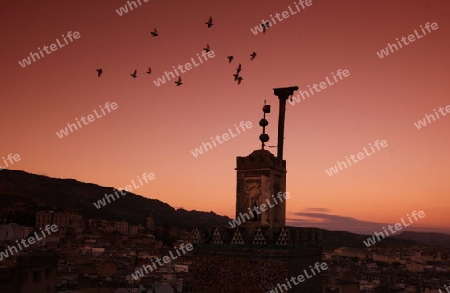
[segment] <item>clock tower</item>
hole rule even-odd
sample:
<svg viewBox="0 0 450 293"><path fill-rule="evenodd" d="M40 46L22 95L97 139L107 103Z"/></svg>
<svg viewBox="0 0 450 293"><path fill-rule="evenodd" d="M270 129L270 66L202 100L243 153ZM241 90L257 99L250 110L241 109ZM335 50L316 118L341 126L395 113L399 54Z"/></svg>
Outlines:
<svg viewBox="0 0 450 293"><path fill-rule="evenodd" d="M266 150L256 150L246 157L237 157L236 161L237 165L236 212L236 219L240 218L243 222L242 225L248 228L262 226L280 227L285 225L286 203L286 161L277 159L273 154Z"/></svg>
<svg viewBox="0 0 450 293"><path fill-rule="evenodd" d="M236 219L241 219L243 225L249 229L254 231L258 226L269 226L271 234L280 227L285 226L286 222L286 199L290 197L286 190L286 162L283 158L285 107L287 100L298 87L290 87L288 88L280 88L274 89L274 93L279 99L279 109L277 156L265 149L265 143L269 141L269 137L265 132L265 128L269 123L266 119L266 114L271 113L270 105L264 103L263 110L264 115L259 124L262 128L262 133L259 138L261 142L261 149L253 151L249 156L236 158L237 183L236 186Z"/></svg>
<svg viewBox="0 0 450 293"><path fill-rule="evenodd" d="M315 228L305 228L286 226L286 202L291 196L286 190L286 162L283 157L285 103L299 87L275 88L274 93L280 100L278 130L277 156L265 149L270 137L265 132L265 128L269 123L265 117L270 111L270 106L264 103L263 110L264 116L259 123L262 128L262 133L259 137L262 147L247 156L236 158L237 181L236 186L236 218L226 227L214 227L203 232L199 227L194 229L191 240L194 246L193 254L192 277L192 291L199 293L221 292L226 293L237 293L246 292L259 293L280 291L317 293L322 293L322 278L317 276L288 287L283 284L293 276L299 276L321 261L323 251L320 231Z"/></svg>

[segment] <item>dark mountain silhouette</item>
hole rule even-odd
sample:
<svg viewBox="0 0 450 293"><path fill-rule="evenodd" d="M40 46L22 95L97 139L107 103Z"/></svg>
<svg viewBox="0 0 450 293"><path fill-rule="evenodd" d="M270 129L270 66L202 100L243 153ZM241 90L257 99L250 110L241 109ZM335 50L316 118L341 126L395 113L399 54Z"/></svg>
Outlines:
<svg viewBox="0 0 450 293"><path fill-rule="evenodd" d="M345 231L336 231L322 230L321 228L324 249L334 249L342 247L357 248L366 248L366 247L363 241L368 240L366 239L374 235L360 235ZM371 247L381 247L388 248L386 247L396 248L409 247L413 245L419 245L419 243L413 240L391 238L387 238L383 239L373 246Z"/></svg>
<svg viewBox="0 0 450 293"><path fill-rule="evenodd" d="M134 223L144 223L149 214L154 214L155 222L159 226L196 227L226 226L230 218L223 216L219 216L213 212L187 211L183 209L175 209L166 203L131 193L125 195L98 209L92 204L103 198L104 194L113 194L113 187L103 187L95 184L85 183L72 179L57 179L25 172L5 169L0 172L0 200L3 207L20 206L23 211L11 216L21 224L33 225L35 211L40 209L59 208L76 212L89 218L98 218L124 220Z"/></svg>
<svg viewBox="0 0 450 293"><path fill-rule="evenodd" d="M414 241L421 244L422 245L433 246L450 247L450 235L441 233L430 232L424 233L426 232L420 232L406 231L394 237L396 239L407 240Z"/></svg>

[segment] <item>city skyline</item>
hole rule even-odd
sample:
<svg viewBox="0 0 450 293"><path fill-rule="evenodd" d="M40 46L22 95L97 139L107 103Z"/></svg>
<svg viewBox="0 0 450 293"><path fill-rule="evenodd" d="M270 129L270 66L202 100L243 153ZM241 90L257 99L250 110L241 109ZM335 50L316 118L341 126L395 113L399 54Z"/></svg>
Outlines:
<svg viewBox="0 0 450 293"><path fill-rule="evenodd" d="M116 0L105 3L89 2L88 9L77 3L61 3L53 0L45 5L29 2L20 19L15 18L23 3L2 4L13 12L2 17L0 29L4 36L2 81L3 110L0 119L3 142L0 146L1 167L10 154L19 156L5 168L119 188L145 172L155 174L155 179L139 187L134 193L189 210L210 211L235 219L236 177L236 156L244 156L261 147L259 122L265 99L272 107L266 130L270 137L268 146L276 146L278 102L272 88L296 86L311 93L294 104L287 102L284 158L287 162L287 224L372 233L387 224L394 224L412 210L423 210L427 216L408 228L412 230L448 232L450 228L448 221L450 183L447 178L450 157L448 153L450 119L442 113L419 130L418 122L450 104L449 66L450 2L416 2L406 5L385 0L372 4L348 1L327 3L313 0L310 6L255 35L251 29L293 5L293 1L268 2L258 6L261 1L213 3L201 0L191 3L171 1L164 3L148 2L120 16L115 10L128 2ZM201 51L209 43L215 56L194 70L182 73L183 85L177 88L172 79L159 88L153 81L177 64L183 64ZM324 171L351 154L356 154L376 140L388 142L388 147L330 176ZM120 105L109 115L103 115L87 127L81 127L61 138L55 133L108 102ZM69 32L77 32L81 37L60 50L56 50L24 67L18 62ZM192 153L196 148L238 125L241 120L254 125L232 139L197 156ZM439 28L383 58L378 53L402 38L428 24L438 23ZM239 86L232 77L240 62L244 79ZM337 82L337 72L352 72ZM211 15L215 24L208 29L205 23ZM149 35L156 26L159 37ZM335 80L326 89L320 84ZM138 71L136 79L129 76L134 70ZM230 64L227 59L230 54L236 58ZM102 68L102 75L97 77L97 68ZM259 54L250 61L252 51ZM151 74L144 73L149 67L153 68ZM276 147L267 149L276 155Z"/></svg>

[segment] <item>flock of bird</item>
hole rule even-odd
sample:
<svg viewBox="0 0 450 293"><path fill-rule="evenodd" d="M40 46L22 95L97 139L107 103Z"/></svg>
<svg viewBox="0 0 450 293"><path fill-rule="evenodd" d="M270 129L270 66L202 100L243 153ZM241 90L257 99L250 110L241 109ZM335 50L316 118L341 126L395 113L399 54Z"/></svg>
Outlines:
<svg viewBox="0 0 450 293"><path fill-rule="evenodd" d="M240 62L237 68L236 67L236 72L233 76L235 81L236 81L239 86L244 78L238 74L243 70ZM207 28L211 28L214 24L211 16L206 23L207 27ZM154 30L149 34L153 37L155 37L159 36L158 30L155 27ZM263 28L263 33L265 33L267 28L269 27L269 22L265 23L267 24L260 24ZM178 78L175 82L176 85L179 86L183 84L180 76ZM253 51L250 55L250 60L254 60L258 53L254 52ZM206 43L206 47L203 49L206 53L211 51L210 45ZM102 69L96 69L98 77L102 76L103 71ZM137 70L133 70L135 71L129 75L133 78L137 78ZM227 56L229 65L234 59L234 56L230 55L232 56ZM152 71L151 67L148 67L147 74L151 74L153 72Z"/></svg>

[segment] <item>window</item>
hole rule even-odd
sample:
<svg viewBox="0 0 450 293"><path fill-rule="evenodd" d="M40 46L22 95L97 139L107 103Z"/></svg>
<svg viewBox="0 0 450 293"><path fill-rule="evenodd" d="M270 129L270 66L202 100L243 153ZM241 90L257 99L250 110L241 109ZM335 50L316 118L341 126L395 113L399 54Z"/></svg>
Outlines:
<svg viewBox="0 0 450 293"><path fill-rule="evenodd" d="M36 283L40 282L40 276L41 278L40 273L40 271L34 271L33 274L33 282Z"/></svg>

